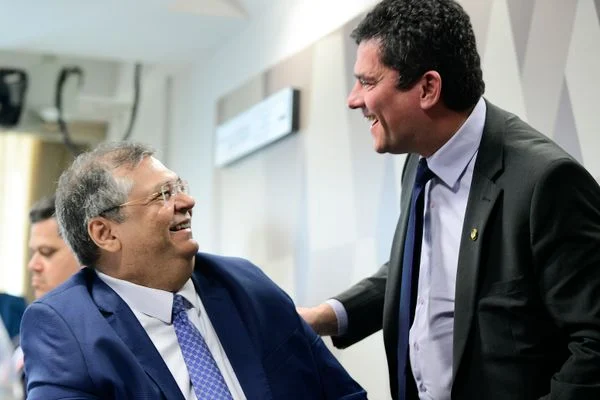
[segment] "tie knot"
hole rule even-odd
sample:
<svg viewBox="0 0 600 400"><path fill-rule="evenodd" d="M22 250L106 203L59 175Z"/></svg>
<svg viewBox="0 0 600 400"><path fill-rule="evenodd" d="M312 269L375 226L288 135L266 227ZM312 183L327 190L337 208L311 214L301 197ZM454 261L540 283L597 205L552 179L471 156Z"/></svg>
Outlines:
<svg viewBox="0 0 600 400"><path fill-rule="evenodd" d="M172 313L173 319L180 313L189 309L192 308L192 304L186 299L182 296L177 294L174 294L173 301Z"/></svg>
<svg viewBox="0 0 600 400"><path fill-rule="evenodd" d="M418 165L415 182L415 187L424 187L429 180L436 175L428 168L427 162L425 158L421 158Z"/></svg>

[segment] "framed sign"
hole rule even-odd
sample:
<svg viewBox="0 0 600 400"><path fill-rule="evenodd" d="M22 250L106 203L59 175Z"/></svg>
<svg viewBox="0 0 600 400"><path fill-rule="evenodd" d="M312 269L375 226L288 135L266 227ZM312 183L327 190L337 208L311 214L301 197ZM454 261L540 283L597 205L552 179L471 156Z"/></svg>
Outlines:
<svg viewBox="0 0 600 400"><path fill-rule="evenodd" d="M245 156L298 130L299 126L299 90L289 87L277 92L222 124L216 127L215 154L215 166L221 167L231 163Z"/></svg>

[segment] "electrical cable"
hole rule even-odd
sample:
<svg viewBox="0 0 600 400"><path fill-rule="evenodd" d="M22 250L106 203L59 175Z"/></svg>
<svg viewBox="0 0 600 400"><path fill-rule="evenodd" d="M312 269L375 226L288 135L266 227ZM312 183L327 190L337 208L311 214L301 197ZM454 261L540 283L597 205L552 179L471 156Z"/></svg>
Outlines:
<svg viewBox="0 0 600 400"><path fill-rule="evenodd" d="M137 117L137 113L140 93L141 87L141 75L142 67L141 63L136 63L134 70L134 96L128 127L124 136L122 140L124 141L128 140L131 135Z"/></svg>
<svg viewBox="0 0 600 400"><path fill-rule="evenodd" d="M70 76L78 76L78 87L81 88L84 74L82 68L75 66L63 67L60 72L57 80L55 98L55 105L57 112L57 120L59 128L63 138L63 142L70 151L76 156L82 151L81 147L76 145L73 141L63 114L63 91L65 83ZM134 85L133 102L130 114L130 117L127 129L122 140L124 141L128 140L131 134L137 118L137 113L141 88L141 77L142 67L141 63L136 63L134 69Z"/></svg>
<svg viewBox="0 0 600 400"><path fill-rule="evenodd" d="M55 107L57 111L57 119L58 125L63 137L63 141L67 148L76 156L81 152L81 149L73 142L63 115L63 107L62 98L64 85L69 77L75 75L78 77L78 87L81 88L83 81L83 71L80 67L74 66L70 66L68 67L63 67L60 71L56 86L55 99Z"/></svg>

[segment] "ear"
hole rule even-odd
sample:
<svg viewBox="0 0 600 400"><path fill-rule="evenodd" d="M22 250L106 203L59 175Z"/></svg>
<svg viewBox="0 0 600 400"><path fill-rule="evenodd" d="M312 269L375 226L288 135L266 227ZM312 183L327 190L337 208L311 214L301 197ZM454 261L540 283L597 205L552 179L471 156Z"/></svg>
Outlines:
<svg viewBox="0 0 600 400"><path fill-rule="evenodd" d="M419 84L421 85L420 100L420 105L423 110L429 110L440 102L441 98L442 82L440 74L436 71L428 71L423 75Z"/></svg>
<svg viewBox="0 0 600 400"><path fill-rule="evenodd" d="M118 252L121 248L121 243L118 237L118 233L116 230L116 223L103 217L94 217L88 224L88 233L90 237L98 247L109 252Z"/></svg>

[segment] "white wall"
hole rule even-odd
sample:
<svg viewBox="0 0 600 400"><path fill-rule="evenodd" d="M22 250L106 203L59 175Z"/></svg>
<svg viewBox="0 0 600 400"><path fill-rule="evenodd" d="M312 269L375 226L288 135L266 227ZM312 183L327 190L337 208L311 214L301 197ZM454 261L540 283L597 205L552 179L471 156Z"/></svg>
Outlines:
<svg viewBox="0 0 600 400"><path fill-rule="evenodd" d="M275 2L264 12L262 20L255 21L243 32L217 51L212 58L201 61L190 70L177 74L174 79L171 132L167 141L168 151L166 158L171 168L187 178L198 201L196 209L194 231L203 249L210 252L216 250L213 205L211 201L213 197L213 138L215 126L216 103L220 96L231 91L252 77L318 40L341 26L346 22L375 4L376 0L287 0Z"/></svg>

